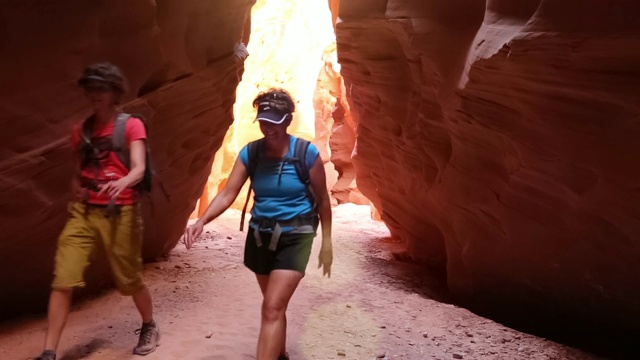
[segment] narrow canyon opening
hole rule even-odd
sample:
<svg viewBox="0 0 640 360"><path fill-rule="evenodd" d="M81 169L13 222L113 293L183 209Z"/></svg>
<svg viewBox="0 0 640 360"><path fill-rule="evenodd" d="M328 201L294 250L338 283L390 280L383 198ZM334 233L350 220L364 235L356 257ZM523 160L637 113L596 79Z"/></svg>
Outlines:
<svg viewBox="0 0 640 360"><path fill-rule="evenodd" d="M358 191L355 179L355 171L351 158L355 142L355 127L345 95L344 82L340 74L340 66L337 60L337 49L331 11L324 1L303 2L290 0L258 0L252 9L250 23L250 39L247 46L249 57L245 60L242 78L237 88L233 114L235 119L226 134L222 146L216 153L210 177L191 217L197 217L203 213L208 203L224 185L241 148L249 142L261 137L252 103L259 92L275 88L282 88L290 92L297 103L293 121L288 130L290 134L312 141L318 148L324 161L328 187L333 204L352 203L369 206L370 201ZM242 209L246 199L248 182L232 206L235 209Z"/></svg>
<svg viewBox="0 0 640 360"><path fill-rule="evenodd" d="M443 162L450 161L454 147L451 137L442 133L442 126L426 127L404 124L413 112L422 117L442 117L417 108L418 104L388 105L387 109L373 114L374 109L383 109L381 95L376 93L371 101L356 97L371 95L353 88L364 77L373 76L371 68L398 78L386 83L374 84L364 81L362 86L386 86L382 93L396 92L390 102L405 103L404 97L424 96L421 91L401 83L405 79L407 84L418 81L422 86L441 87L439 111L452 111L449 98L455 90L462 91L469 80L470 62L465 46L458 49L437 48L433 67L447 76L458 80L458 84L440 84L438 78L410 79L417 70L402 57L412 53L401 41L412 41L379 29L363 42L370 54L354 54L374 63L358 69L352 48L359 42L349 43L351 30L360 36L361 29L353 30L339 17L341 1L332 1L258 0L251 10L250 39L242 78L236 90L236 100L233 111L234 119L213 162L211 173L191 218L196 218L204 211L208 203L224 185L239 151L247 143L262 136L253 118L256 110L250 104L257 93L273 87L288 89L298 101L293 123L289 130L292 134L313 141L321 151L333 205L349 203L368 205L372 219L384 220L396 239L400 239L406 249L394 254L397 260L418 263L425 267L425 277L441 280L453 287L453 294L439 293L461 305L513 327L611 355L610 345L617 343L622 350L631 346L625 336L612 335L606 326L600 330L588 329L595 323L579 314L569 314L558 324L554 300L538 300L521 308L511 301L522 295L511 293L515 288L476 297L466 295L468 284L459 283L457 265L448 265L446 232L460 229L443 229L439 219L432 219L422 213L423 203L399 204L405 196L421 193L442 181ZM492 1L484 7L477 5L468 9L466 25L449 25L450 34L441 35L452 41L475 43L469 34L475 34L478 39L483 30L489 38L478 41L476 46L503 40L507 32L496 34L492 18L480 18L481 10L487 14L516 16L511 33L522 26L522 20L534 17L535 5L512 6ZM366 164L366 160L359 163L363 183L377 204L387 210L381 215L372 202L359 191L356 182L359 155L355 150L358 121L361 116L377 118L383 122L368 122L361 129L364 156L370 158L372 150L385 152L384 145L380 150L380 138L376 136L371 144L369 131L386 134L399 143L390 151L393 165L386 164L384 177L403 175L410 178L380 181ZM335 30L336 23L344 23L343 62L348 64L350 79L342 78ZM383 13L347 2L342 11L347 19L361 17L360 11L374 11L364 16L367 22ZM241 210L246 200L246 184L231 208ZM436 143L439 149L424 149L421 139L411 145L419 136ZM426 6L427 11L442 12L450 9ZM500 275L488 275L487 283L497 282ZM428 18L436 15L422 12L421 17ZM401 115L389 113L404 107ZM423 174L411 174L411 167ZM404 134L407 127L416 133ZM422 98L423 104L435 100ZM356 108L357 114L352 115L351 106ZM399 15L407 11L397 7ZM414 150L417 154L407 154L407 150ZM386 48L375 49L383 43ZM494 297L505 296L507 301Z"/></svg>

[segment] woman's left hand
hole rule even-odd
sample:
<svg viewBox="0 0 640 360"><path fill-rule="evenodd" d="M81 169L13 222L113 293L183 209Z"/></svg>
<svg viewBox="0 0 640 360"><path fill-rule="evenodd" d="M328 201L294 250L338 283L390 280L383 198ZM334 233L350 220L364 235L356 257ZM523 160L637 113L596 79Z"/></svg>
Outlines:
<svg viewBox="0 0 640 360"><path fill-rule="evenodd" d="M126 178L122 178L117 180L109 182L101 186L100 190L98 195L100 196L106 194L111 198L117 198L123 190L125 190L128 186L128 182Z"/></svg>
<svg viewBox="0 0 640 360"><path fill-rule="evenodd" d="M333 258L332 245L327 245L323 244L320 251L319 256L319 261L318 268L323 268L323 276L326 275L330 278L331 276L331 269Z"/></svg>

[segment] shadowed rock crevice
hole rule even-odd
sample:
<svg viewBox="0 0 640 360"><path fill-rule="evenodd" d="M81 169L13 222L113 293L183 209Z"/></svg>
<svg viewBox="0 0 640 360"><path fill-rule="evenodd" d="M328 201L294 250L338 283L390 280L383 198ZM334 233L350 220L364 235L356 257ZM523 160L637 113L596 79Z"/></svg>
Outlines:
<svg viewBox="0 0 640 360"><path fill-rule="evenodd" d="M640 262L640 168L639 88L640 4L634 1L388 0L378 1L328 0L335 23L341 79L327 87L326 130L325 138L341 177L334 190L339 202L355 197L353 171L358 185L412 259L445 274L453 296L468 307L534 330L539 324L562 323L554 329L589 328L616 334L631 333L640 319ZM0 206L3 235L0 241L0 284L5 291L0 301L0 318L21 309L43 309L50 278L55 240L64 223L73 163L68 138L71 127L87 116L87 109L75 82L81 68L91 62L109 60L122 66L132 88L124 109L144 113L152 122L149 137L161 190L148 199L145 257L151 259L173 248L210 175L213 159L231 123L235 92L244 67L232 58L235 43L247 40L251 0L217 1L167 1L91 2L75 0L56 5L27 1L6 3L0 11L4 24L0 37L6 40L0 50L1 74L0 120L10 130L0 133ZM104 284L105 267L97 263L92 274ZM327 70L329 83L339 78ZM342 123L340 106L347 110Z"/></svg>
<svg viewBox="0 0 640 360"><path fill-rule="evenodd" d="M51 277L56 239L65 223L67 202L71 199L70 184L74 168L69 138L72 126L81 122L90 112L76 81L85 65L99 61L110 61L120 66L128 79L130 88L123 110L145 114L150 123L149 140L155 169L158 174L154 192L145 205L146 235L144 253L145 259L152 259L169 250L175 245L206 181L216 151L222 143L225 131L233 121L231 110L243 66L233 58L234 45L244 37L245 24L255 0L209 1L192 0L175 2L134 0L123 2L105 2L69 1L56 4L30 1L9 2L0 9L3 32L9 40L0 49L0 84L0 120L5 130L0 135L0 226L3 232L0 238L0 286L4 289L0 298L0 317L15 316L19 310L44 310ZM99 287L110 281L105 263L97 263L89 270L91 283Z"/></svg>
<svg viewBox="0 0 640 360"><path fill-rule="evenodd" d="M640 293L636 284L640 276L640 242L639 199L638 195L640 135L639 106L635 98L640 90L637 64L640 60L640 23L630 14L640 15L640 4L625 2L531 0L515 2L503 0L411 1L389 0L374 3L344 0L330 2L336 23L338 53L353 115L358 121L355 160L359 189L373 201L394 236L403 240L412 258L445 271L451 293L472 308L532 329L561 321L556 334L587 333L573 330L588 326L597 333L630 333L640 319Z"/></svg>

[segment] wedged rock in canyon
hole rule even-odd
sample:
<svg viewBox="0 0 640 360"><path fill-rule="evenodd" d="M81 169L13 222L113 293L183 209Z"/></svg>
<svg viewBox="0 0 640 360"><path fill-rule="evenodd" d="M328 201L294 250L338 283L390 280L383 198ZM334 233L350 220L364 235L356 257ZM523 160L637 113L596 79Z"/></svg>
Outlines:
<svg viewBox="0 0 640 360"><path fill-rule="evenodd" d="M640 319L640 261L640 166L640 106L637 101L640 90L640 3L634 1L470 0L384 0L376 1L346 0L328 2L333 6L337 32L338 52L353 114L358 119L357 142L354 158L360 190L373 202L394 235L404 240L411 257L446 272L449 286L457 296L496 307L504 306L526 317L564 315L566 319L586 319L631 329ZM543 311L526 314L531 309Z"/></svg>
<svg viewBox="0 0 640 360"><path fill-rule="evenodd" d="M355 142L355 133L356 125L351 115L343 79L340 73L340 67L337 61L337 49L335 41L326 48L323 54L324 65L319 72L316 90L314 94L314 106L316 113L316 138L315 142L321 150L321 157L330 160L332 166L327 172L329 177L336 171L336 180L328 182L328 188L333 199L337 203L346 203L355 201L355 203L368 205L369 201L360 194L355 184L355 170L351 158Z"/></svg>
<svg viewBox="0 0 640 360"><path fill-rule="evenodd" d="M170 2L137 0L116 2L73 0L62 2L16 1L4 3L0 9L2 46L0 50L1 84L0 117L3 130L0 134L0 226L2 233L0 240L0 318L24 309L43 309L49 289L56 238L65 222L73 165L69 137L71 127L89 114L82 92L74 84L85 65L99 61L109 61L119 65L128 78L130 90L123 108L145 114L150 122L149 140L158 181L150 200L153 206L145 206L145 258L154 258L175 245L210 173L213 156L233 120L232 113L236 88L242 72L242 62L234 59L234 44L248 40L247 25L253 0L212 1L196 0ZM99 285L107 281L105 264L97 264L89 281Z"/></svg>

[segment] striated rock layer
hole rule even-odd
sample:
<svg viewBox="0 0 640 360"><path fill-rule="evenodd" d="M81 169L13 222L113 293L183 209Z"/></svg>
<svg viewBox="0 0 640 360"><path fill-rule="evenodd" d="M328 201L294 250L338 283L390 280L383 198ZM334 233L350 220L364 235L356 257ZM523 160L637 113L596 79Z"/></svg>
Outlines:
<svg viewBox="0 0 640 360"><path fill-rule="evenodd" d="M338 52L354 115L358 119L356 165L359 189L372 201L395 236L405 240L410 256L446 272L449 288L463 299L472 299L516 312L522 317L563 315L567 319L588 319L631 329L640 319L640 241L640 106L637 100L640 89L640 3L635 1L471 0L389 0L373 1L329 0L337 23Z"/></svg>
<svg viewBox="0 0 640 360"><path fill-rule="evenodd" d="M227 132L222 150L217 153L211 174L198 208L192 216L197 217L205 211L208 204L224 185L232 169L240 150L249 142L262 137L258 123L254 121L256 113L252 103L258 93L273 87L282 87L289 91L296 102L296 110L293 115L293 120L288 130L292 134L315 142L321 150L328 174L328 185L333 186L336 175L326 153L327 147L316 139L316 113L314 108L313 95L318 81L317 72L324 64L321 58L323 51L328 44L335 43L335 36L331 23L331 13L323 0L300 1L296 0L258 0L252 8L251 25L251 39L247 47L250 56L246 59L242 82L238 86L236 94L237 101L234 107L235 122ZM242 209L246 199L249 181L231 206L237 209Z"/></svg>
<svg viewBox="0 0 640 360"><path fill-rule="evenodd" d="M316 111L316 142L321 150L323 158L330 159L337 173L336 181L328 186L333 200L338 204L350 202L367 206L370 202L358 191L355 178L356 174L351 158L355 142L355 131L356 125L351 115L350 108L347 98L343 79L340 73L340 66L337 61L337 44L334 42L325 49L323 56L324 65L319 72L316 90L314 94L314 107Z"/></svg>
<svg viewBox="0 0 640 360"><path fill-rule="evenodd" d="M208 177L215 152L220 146L226 131L233 120L232 111L242 66L233 56L234 44L249 37L245 30L254 0L122 1L117 2L73 0L63 2L15 1L4 4L0 10L3 45L0 49L0 125L0 214L0 289L0 317L15 313L16 309L43 308L49 288L56 238L65 222L73 166L68 137L72 126L86 117L88 112L82 93L74 84L84 65L98 61L110 61L120 66L129 80L130 90L124 109L144 113L150 121L149 140L158 181L150 200L153 206L145 206L145 258L155 258L175 245ZM104 264L98 264L90 280L96 284L108 281Z"/></svg>

